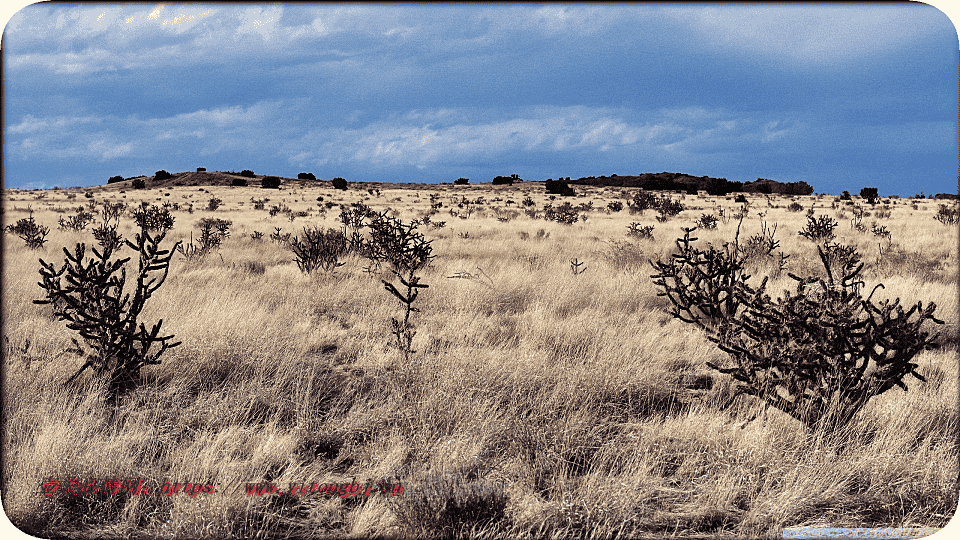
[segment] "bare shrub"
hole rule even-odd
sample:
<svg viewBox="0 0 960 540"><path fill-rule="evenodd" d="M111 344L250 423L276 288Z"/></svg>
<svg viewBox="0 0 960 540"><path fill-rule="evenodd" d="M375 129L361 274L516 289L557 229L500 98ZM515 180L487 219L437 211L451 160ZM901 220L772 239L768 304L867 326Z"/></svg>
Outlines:
<svg viewBox="0 0 960 540"><path fill-rule="evenodd" d="M60 270L40 259L41 286L46 293L45 299L35 300L34 304L53 304L56 318L68 322L67 327L78 332L85 341L84 347L73 337L73 347L67 351L76 353L86 360L79 370L66 383L71 382L87 368L91 368L96 376L104 378L113 397L123 393L135 387L141 367L159 364L161 354L181 343L170 343L174 336L160 336L162 318L149 330L138 319L146 303L167 277L172 250L160 250L164 232L152 238L146 229L142 229L135 242L126 241L125 245L140 254L135 294L125 293L126 273L124 266L129 259L110 260L114 250L91 248L94 258L84 262L85 246L79 242L72 254L64 247L65 261ZM150 352L155 343L160 345L159 351Z"/></svg>
<svg viewBox="0 0 960 540"><path fill-rule="evenodd" d="M295 261L300 271L309 274L319 269L325 272L329 272L343 265L339 259L347 250L347 241L342 231L330 228L325 231L319 227L314 228L304 228L302 238L293 237L286 245L295 253Z"/></svg>
<svg viewBox="0 0 960 540"><path fill-rule="evenodd" d="M834 230L839 225L834 219L826 215L822 215L815 219L812 215L807 215L807 224L798 234L816 243L827 242L831 241L835 237Z"/></svg>
<svg viewBox="0 0 960 540"><path fill-rule="evenodd" d="M898 301L871 302L878 285L866 300L861 295L863 266L855 252L848 252L840 270L831 263L830 248L817 247L827 278L789 276L798 282L796 292L774 300L764 293L766 278L757 289L748 285L739 250L725 246L721 251L711 246L705 251L692 247L688 228L684 237L677 241L681 253L673 255L670 261L653 263L660 273L653 277L673 304L673 316L706 329L710 340L731 357L723 366L707 362L708 367L729 375L739 382L736 393L755 396L811 428L832 432L844 427L869 399L897 386L907 390L903 378L908 375L924 381L912 359L922 350L937 347L936 339L920 328L927 321L943 324L933 316L936 306L932 302L924 309L921 301L906 312Z"/></svg>
<svg viewBox="0 0 960 540"><path fill-rule="evenodd" d="M37 223L34 219L31 210L30 217L19 219L15 225L7 226L6 231L17 236L24 240L27 247L31 249L40 249L47 241L45 237L49 234L50 228Z"/></svg>

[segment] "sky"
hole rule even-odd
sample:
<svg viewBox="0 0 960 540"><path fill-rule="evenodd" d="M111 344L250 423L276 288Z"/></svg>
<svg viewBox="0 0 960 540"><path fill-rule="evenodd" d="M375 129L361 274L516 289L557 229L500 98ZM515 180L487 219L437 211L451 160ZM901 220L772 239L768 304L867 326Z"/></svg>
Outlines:
<svg viewBox="0 0 960 540"><path fill-rule="evenodd" d="M554 4L420 6L412 4L81 4L31 4L10 15L3 32L3 182L8 189L104 185L109 177L187 171L202 168L294 177L301 172L362 182L490 182L495 176L517 174L525 180L669 171L745 182L767 177L782 182L806 181L819 193L859 192L862 187L877 187L883 196L958 192L958 33L949 15L930 5Z"/></svg>

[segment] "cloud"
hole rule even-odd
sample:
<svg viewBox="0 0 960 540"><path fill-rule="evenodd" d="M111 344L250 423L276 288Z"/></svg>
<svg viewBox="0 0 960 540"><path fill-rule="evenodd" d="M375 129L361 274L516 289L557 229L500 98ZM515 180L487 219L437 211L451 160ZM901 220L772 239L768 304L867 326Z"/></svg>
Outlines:
<svg viewBox="0 0 960 540"><path fill-rule="evenodd" d="M847 6L814 5L745 7L737 6L687 6L666 8L664 13L687 26L700 39L704 39L719 49L762 56L790 65L800 64L805 66L824 65L863 59L882 53L909 48L912 43L934 30L942 32L952 28L948 18L934 8L921 4L908 5L874 6L865 5Z"/></svg>
<svg viewBox="0 0 960 540"><path fill-rule="evenodd" d="M147 118L107 116L99 117L90 116L82 117L61 116L41 117L26 115L19 123L7 128L7 142L11 156L23 159L49 159L86 158L112 159L131 155L154 156L163 152L192 153L196 151L208 154L225 151L254 152L276 145L276 137L290 136L282 118L290 113L281 102L262 102L245 107L240 106L206 109L164 117Z"/></svg>
<svg viewBox="0 0 960 540"><path fill-rule="evenodd" d="M519 154L596 154L615 150L645 152L669 151L679 155L716 151L721 148L734 152L752 150L792 134L788 119L768 121L748 116L736 117L722 110L670 109L643 112L575 106L530 108L516 112L512 118L484 120L485 112L463 109L414 110L386 121L378 121L356 129L332 128L312 131L283 145L283 151L293 163L300 165L366 163L379 166L416 166L447 165L488 160L492 161Z"/></svg>

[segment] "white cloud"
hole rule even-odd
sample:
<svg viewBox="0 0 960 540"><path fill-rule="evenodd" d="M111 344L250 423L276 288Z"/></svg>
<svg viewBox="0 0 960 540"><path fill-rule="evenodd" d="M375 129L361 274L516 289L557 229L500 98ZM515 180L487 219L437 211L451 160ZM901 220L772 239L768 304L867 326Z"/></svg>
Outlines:
<svg viewBox="0 0 960 540"><path fill-rule="evenodd" d="M770 128L780 126L778 137L787 137L791 132L780 119L771 123L748 117L736 117L720 110L690 109L670 109L643 113L581 107L542 107L519 111L512 117L490 120L477 120L484 112L446 109L410 111L391 120L374 123L355 129L334 128L314 131L285 144L283 152L296 164L330 164L367 163L381 165L419 167L502 159L512 153L605 152L618 149L646 152L670 151L682 154L692 154L725 146L734 151L754 151L758 144L774 141Z"/></svg>
<svg viewBox="0 0 960 540"><path fill-rule="evenodd" d="M273 5L266 9L260 7L254 6L247 7L238 15L241 22L237 34L254 33L260 34L266 40L270 40L272 34L276 31L283 13L283 6Z"/></svg>
<svg viewBox="0 0 960 540"><path fill-rule="evenodd" d="M914 40L949 22L939 11L922 4L884 6L876 5L857 5L731 6L685 6L668 8L663 12L688 26L697 36L722 49L739 51L779 60L787 64L820 65L859 59L896 49L906 50Z"/></svg>

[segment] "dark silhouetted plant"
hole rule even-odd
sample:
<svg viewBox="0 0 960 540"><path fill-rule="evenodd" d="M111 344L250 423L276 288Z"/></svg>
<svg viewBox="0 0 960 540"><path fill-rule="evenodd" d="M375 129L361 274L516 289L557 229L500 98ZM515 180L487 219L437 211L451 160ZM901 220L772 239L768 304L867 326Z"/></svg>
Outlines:
<svg viewBox="0 0 960 540"><path fill-rule="evenodd" d="M45 238L50 231L49 227L41 226L35 221L31 212L29 217L20 219L16 224L7 227L7 231L19 237L25 241L25 245L31 249L41 249L47 240Z"/></svg>
<svg viewBox="0 0 960 540"><path fill-rule="evenodd" d="M751 395L795 418L809 428L833 432L845 426L869 399L897 385L906 391L903 379L907 374L923 380L912 360L922 350L937 347L936 339L920 328L927 321L943 324L934 317L935 303L923 308L922 301L907 311L896 301L871 302L879 284L867 299L861 296L863 266L855 252L849 252L838 270L829 252L841 253L838 248L817 246L827 276L803 277L788 275L799 283L795 294L773 300L764 292L766 277L757 289L746 283L750 276L744 275L741 250L725 245L723 251L710 247L705 251L692 247L688 228L684 237L676 242L681 251L668 262L653 263L660 273L653 277L673 304L672 314L683 321L694 323L707 331L709 339L731 358L726 364L706 363L711 368L730 375L738 382L737 393Z"/></svg>
<svg viewBox="0 0 960 540"><path fill-rule="evenodd" d="M711 214L702 214L695 224L695 227L699 229L716 229L719 219L718 217Z"/></svg>
<svg viewBox="0 0 960 540"><path fill-rule="evenodd" d="M170 230L174 227L175 218L171 215L169 210L155 205L149 205L144 201L140 207L133 211L133 216L138 228L145 229L149 231L156 232L163 234Z"/></svg>
<svg viewBox="0 0 960 540"><path fill-rule="evenodd" d="M335 189L347 191L348 187L348 183L345 179L340 177L337 177L331 180L332 185Z"/></svg>
<svg viewBox="0 0 960 540"><path fill-rule="evenodd" d="M938 213L934 216L936 220L945 225L954 225L960 222L960 209L956 206L951 207L944 204L939 205Z"/></svg>
<svg viewBox="0 0 960 540"><path fill-rule="evenodd" d="M94 215L82 207L79 207L76 214L65 219L61 216L59 219L59 230L83 231L93 221Z"/></svg>
<svg viewBox="0 0 960 540"><path fill-rule="evenodd" d="M807 219L807 224L798 234L816 243L827 242L831 241L835 237L834 230L838 225L837 221L826 215L822 215L816 218L808 214Z"/></svg>
<svg viewBox="0 0 960 540"><path fill-rule="evenodd" d="M198 224L200 231L199 237L196 244L194 242L192 230L189 244L178 245L178 250L185 259L189 261L196 261L202 259L212 252L220 247L225 239L229 237L229 230L232 224L232 221L213 218L202 218Z"/></svg>
<svg viewBox="0 0 960 540"><path fill-rule="evenodd" d="M265 189L279 189L281 184L281 178L274 176L265 176L261 181L261 187Z"/></svg>
<svg viewBox="0 0 960 540"><path fill-rule="evenodd" d="M372 219L370 225L371 233L369 258L373 261L389 263L391 271L401 283L401 288L386 280L381 280L386 290L396 297L405 308L403 321L392 317L393 333L397 344L407 360L412 352L412 342L415 335L415 327L410 320L410 313L420 311L412 306L419 294L419 290L429 286L420 282L421 276L416 275L433 259L431 240L427 240L417 229L415 224L405 224L400 220L382 213Z"/></svg>
<svg viewBox="0 0 960 540"><path fill-rule="evenodd" d="M141 229L134 242L126 241L125 245L139 254L139 268L136 274L136 286L133 292L124 292L127 275L125 265L130 258L112 260L113 250L105 248L101 253L94 246L92 259L84 262L85 244L78 243L73 254L64 247L66 259L60 270L40 259L41 288L46 292L46 298L33 301L37 304L53 304L56 318L66 321L68 328L77 332L84 341L84 346L74 338L73 347L67 350L81 356L86 361L66 383L72 382L87 368L106 381L111 396L117 397L136 386L142 366L159 364L161 354L181 343L170 343L174 336L159 336L163 320L159 320L150 330L138 319L146 303L167 277L172 251L159 249L164 233L152 237L146 229ZM152 347L158 344L161 349L151 352Z"/></svg>
<svg viewBox="0 0 960 540"><path fill-rule="evenodd" d="M643 226L638 222L632 222L627 228L627 236L639 239L646 239L653 240L654 238L652 233L655 227L654 225Z"/></svg>
<svg viewBox="0 0 960 540"><path fill-rule="evenodd" d="M294 252L296 263L301 272L309 274L319 269L325 272L329 272L345 264L338 259L347 252L347 242L343 232L336 229L329 228L325 231L319 227L315 228L304 228L302 238L295 237L287 242L288 247Z"/></svg>
<svg viewBox="0 0 960 540"><path fill-rule="evenodd" d="M208 202L207 210L211 211L215 211L222 205L223 201L216 197L211 197Z"/></svg>

